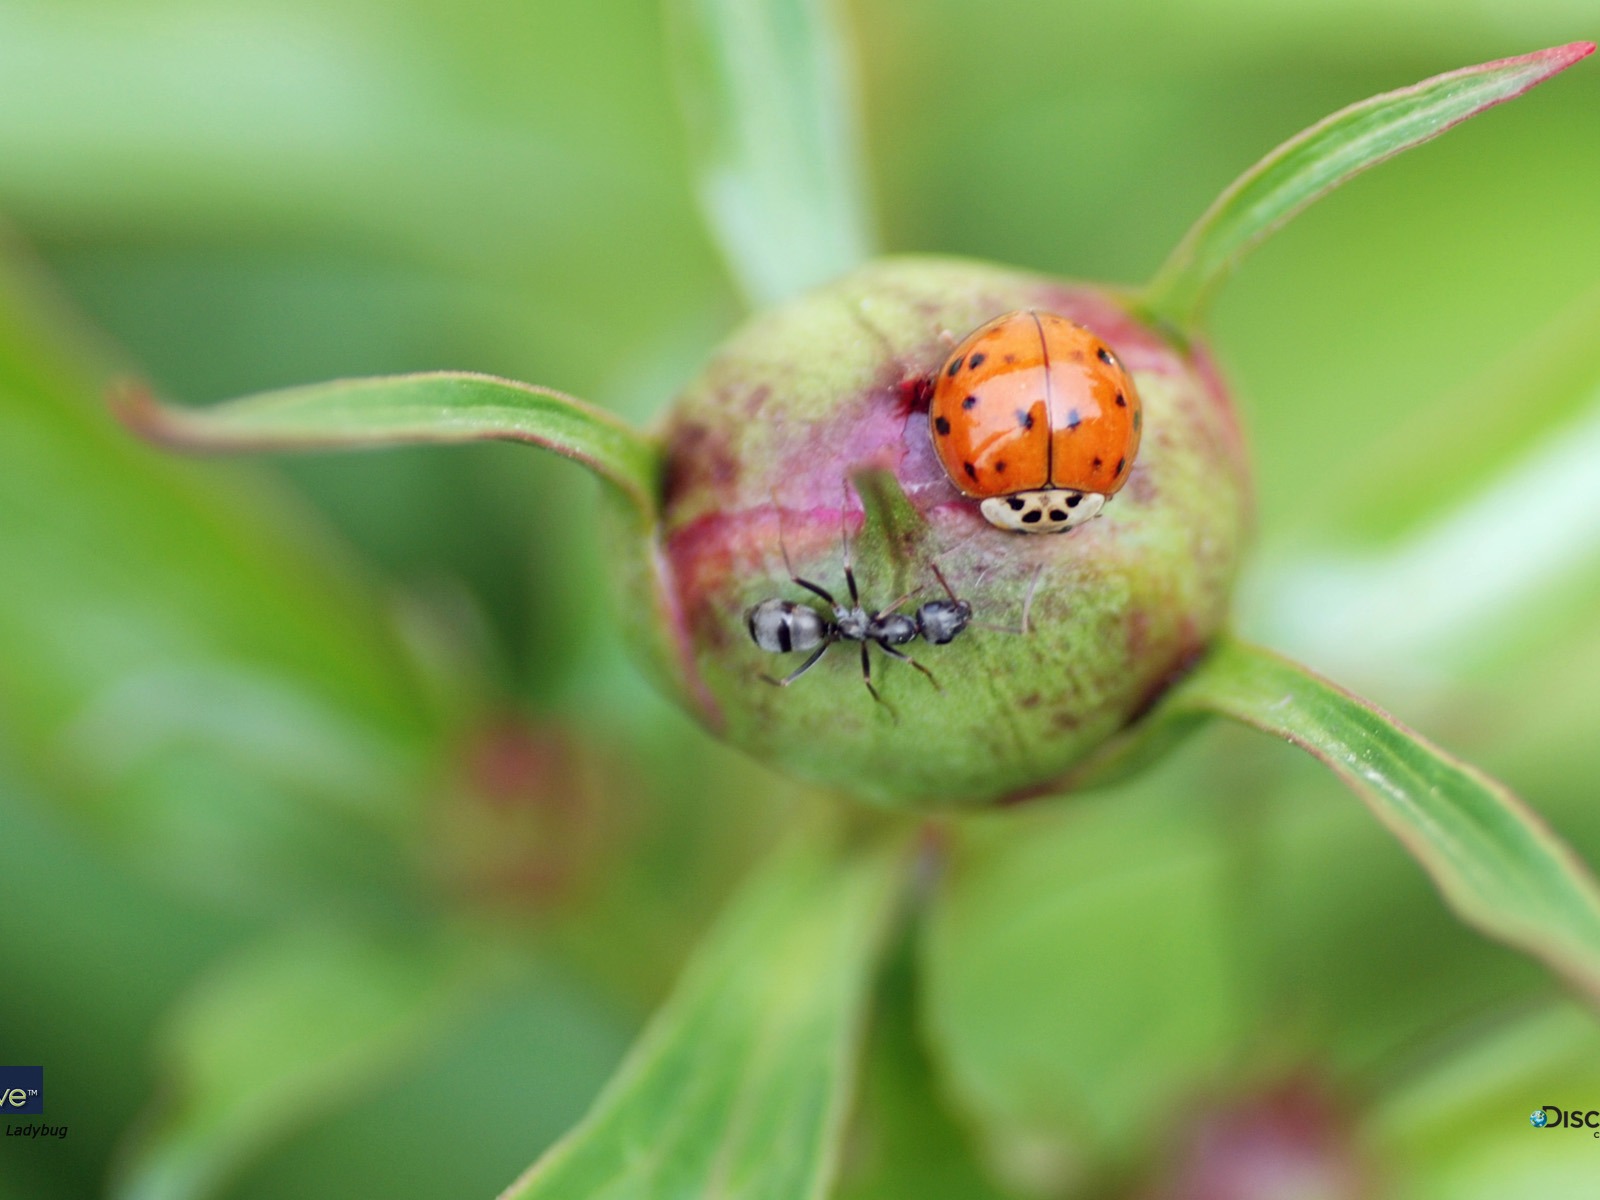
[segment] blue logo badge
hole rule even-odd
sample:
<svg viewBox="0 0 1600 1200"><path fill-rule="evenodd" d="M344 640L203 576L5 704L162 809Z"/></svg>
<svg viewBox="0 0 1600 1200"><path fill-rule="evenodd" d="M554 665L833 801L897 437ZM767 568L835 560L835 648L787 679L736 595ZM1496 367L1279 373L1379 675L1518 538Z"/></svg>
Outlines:
<svg viewBox="0 0 1600 1200"><path fill-rule="evenodd" d="M1533 1110L1529 1118L1531 1125L1537 1128L1544 1128L1548 1122L1548 1116L1544 1108Z"/></svg>
<svg viewBox="0 0 1600 1200"><path fill-rule="evenodd" d="M43 1113L43 1066L0 1066L0 1115L27 1114Z"/></svg>

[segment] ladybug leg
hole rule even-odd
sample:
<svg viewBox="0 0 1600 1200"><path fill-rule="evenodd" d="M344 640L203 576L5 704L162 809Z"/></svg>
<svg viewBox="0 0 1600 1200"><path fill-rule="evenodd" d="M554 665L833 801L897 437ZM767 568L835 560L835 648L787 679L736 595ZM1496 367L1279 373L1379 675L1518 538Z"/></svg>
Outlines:
<svg viewBox="0 0 1600 1200"><path fill-rule="evenodd" d="M924 675L937 690L942 691L942 687L930 670L905 653L883 641L879 641L878 644L885 653L895 658L908 663ZM862 652L865 658L865 645Z"/></svg>
<svg viewBox="0 0 1600 1200"><path fill-rule="evenodd" d="M787 687L799 678L816 664L834 642L825 640L802 664L788 675L781 679L777 679L765 674L759 676L763 681L778 687Z"/></svg>

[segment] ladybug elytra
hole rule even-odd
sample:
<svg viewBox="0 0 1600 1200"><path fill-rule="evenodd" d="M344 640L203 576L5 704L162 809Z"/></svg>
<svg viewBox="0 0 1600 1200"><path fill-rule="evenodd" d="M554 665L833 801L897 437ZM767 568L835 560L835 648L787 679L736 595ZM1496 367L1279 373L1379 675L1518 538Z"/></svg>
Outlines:
<svg viewBox="0 0 1600 1200"><path fill-rule="evenodd" d="M1060 315L1037 310L1019 310L1000 316L977 329L958 345L936 375L929 410L930 432L942 464L955 486L965 495L980 499L983 517L1000 528L1023 533L1065 532L1095 517L1128 479L1142 436L1142 406L1131 377L1102 338Z"/></svg>

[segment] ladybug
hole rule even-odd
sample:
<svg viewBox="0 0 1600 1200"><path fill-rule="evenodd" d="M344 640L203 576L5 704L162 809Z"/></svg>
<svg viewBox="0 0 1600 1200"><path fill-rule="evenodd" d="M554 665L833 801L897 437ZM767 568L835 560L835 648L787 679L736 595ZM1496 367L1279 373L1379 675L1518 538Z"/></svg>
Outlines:
<svg viewBox="0 0 1600 1200"><path fill-rule="evenodd" d="M1065 532L1099 515L1107 501L1126 483L1140 445L1143 409L1131 376L1103 340L1086 328L1056 314L1032 309L1009 312L976 329L958 345L936 375L929 407L930 436L948 476L963 494L980 500L983 517L1000 528L1021 533Z"/></svg>

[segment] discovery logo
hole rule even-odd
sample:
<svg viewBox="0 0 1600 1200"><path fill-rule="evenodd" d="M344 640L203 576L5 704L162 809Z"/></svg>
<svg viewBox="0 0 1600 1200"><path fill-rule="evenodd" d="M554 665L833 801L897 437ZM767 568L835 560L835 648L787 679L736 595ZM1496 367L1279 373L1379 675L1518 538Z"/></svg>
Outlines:
<svg viewBox="0 0 1600 1200"><path fill-rule="evenodd" d="M0 1066L0 1115L38 1114L43 1112L43 1066Z"/></svg>
<svg viewBox="0 0 1600 1200"><path fill-rule="evenodd" d="M1591 1130L1593 1138L1600 1139L1600 1110L1565 1109L1554 1105L1545 1105L1530 1112L1529 1119L1531 1126L1540 1129L1564 1129Z"/></svg>

